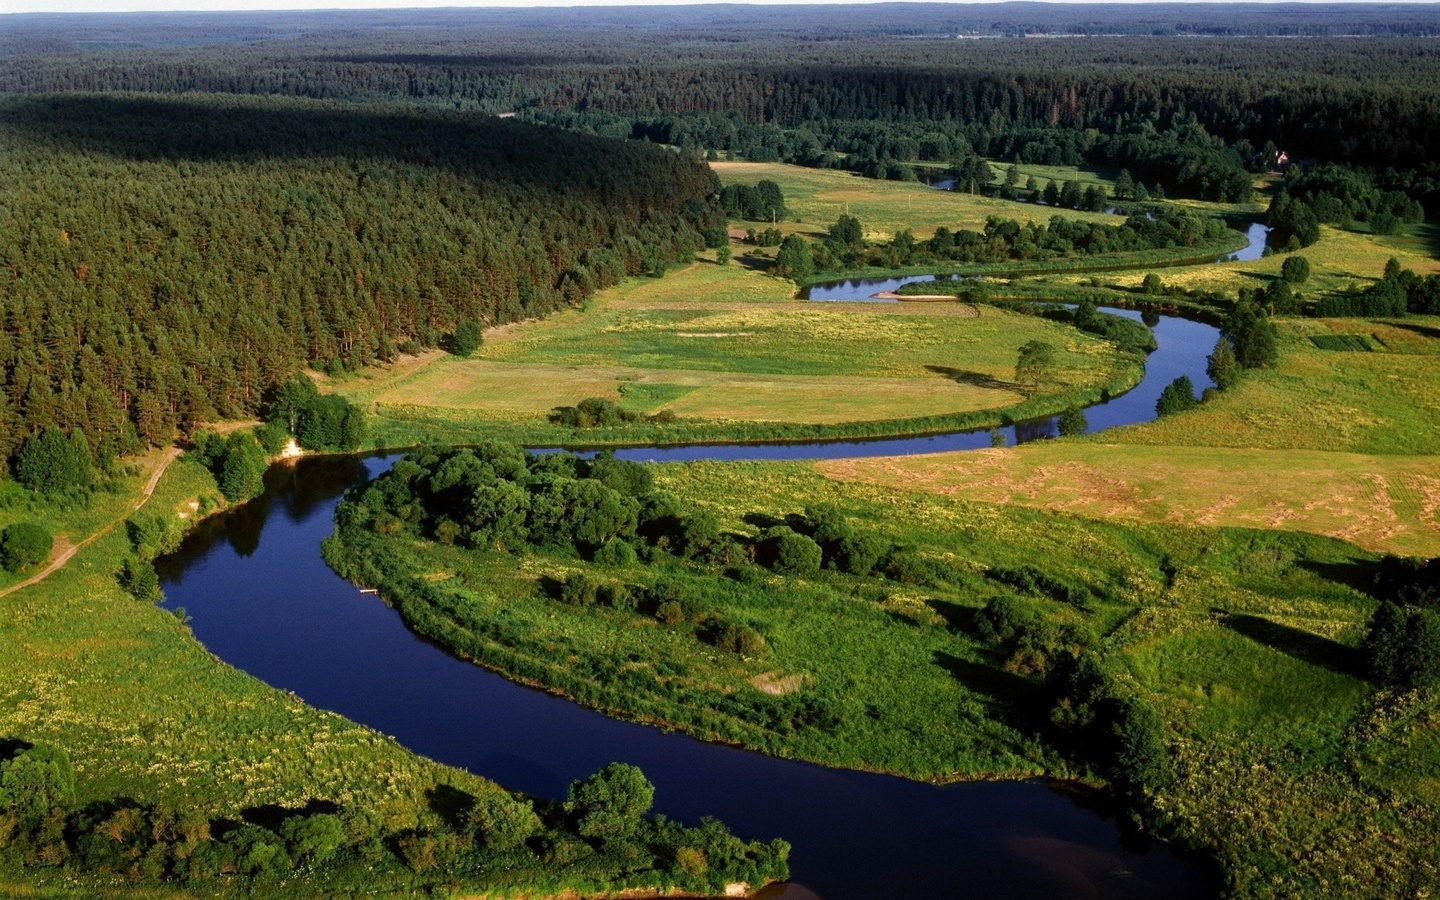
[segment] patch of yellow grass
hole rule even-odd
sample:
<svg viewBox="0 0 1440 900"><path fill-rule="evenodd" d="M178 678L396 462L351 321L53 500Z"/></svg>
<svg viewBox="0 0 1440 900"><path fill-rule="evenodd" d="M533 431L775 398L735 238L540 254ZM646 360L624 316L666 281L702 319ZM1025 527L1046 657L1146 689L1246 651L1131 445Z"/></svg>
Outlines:
<svg viewBox="0 0 1440 900"><path fill-rule="evenodd" d="M1008 449L905 457L823 461L815 465L826 476L981 501L1028 506L1093 517L1212 526L1232 526L1303 531L1346 539L1368 549L1422 555L1440 555L1440 467L1433 456L1376 456L1318 451L1235 450L1200 447L1150 447L1065 441L1036 443Z"/></svg>

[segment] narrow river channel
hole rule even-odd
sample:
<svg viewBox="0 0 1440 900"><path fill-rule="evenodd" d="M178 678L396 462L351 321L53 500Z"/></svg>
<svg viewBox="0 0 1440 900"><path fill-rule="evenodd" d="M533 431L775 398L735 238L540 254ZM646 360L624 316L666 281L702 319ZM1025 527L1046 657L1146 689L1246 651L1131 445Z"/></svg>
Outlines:
<svg viewBox="0 0 1440 900"><path fill-rule="evenodd" d="M834 770L703 742L647 726L617 721L461 661L409 632L393 610L334 575L319 556L320 541L332 532L334 507L343 491L386 470L395 457L309 459L270 471L263 497L201 525L176 554L159 561L168 608L185 607L197 638L220 658L264 681L396 738L413 751L539 796L562 797L567 784L614 760L637 764L657 786L656 811L690 823L713 814L745 838L783 837L792 842L792 883L764 891L766 898L853 900L876 898L1198 898L1215 896L1217 886L1208 870L1161 845L1125 832L1106 811L1103 799L1036 781L936 786L885 776ZM1163 315L1155 326L1159 348L1148 360L1145 380L1131 392L1086 410L1092 431L1150 419L1160 390L1180 373L1205 387L1204 360L1217 338L1216 328ZM988 432L880 441L629 449L617 455L653 460L810 458L928 452L989 446ZM1044 421L1012 427L1010 440L1042 437L1052 426ZM895 281L843 287L854 298L890 288Z"/></svg>

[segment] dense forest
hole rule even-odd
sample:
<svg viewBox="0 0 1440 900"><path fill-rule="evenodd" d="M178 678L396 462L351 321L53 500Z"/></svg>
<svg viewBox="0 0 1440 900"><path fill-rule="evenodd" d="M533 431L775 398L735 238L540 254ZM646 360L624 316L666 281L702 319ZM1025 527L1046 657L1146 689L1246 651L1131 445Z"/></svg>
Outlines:
<svg viewBox="0 0 1440 900"><path fill-rule="evenodd" d="M0 107L0 311L6 326L0 338L0 454L9 455L27 436L52 426L85 430L92 447L123 451L167 440L175 427L215 418L254 415L271 389L305 365L349 369L394 356L400 347L434 346L461 321L505 322L548 312L632 274L661 271L724 229L712 178L702 164L674 152L451 112L275 99L74 95L11 99Z"/></svg>

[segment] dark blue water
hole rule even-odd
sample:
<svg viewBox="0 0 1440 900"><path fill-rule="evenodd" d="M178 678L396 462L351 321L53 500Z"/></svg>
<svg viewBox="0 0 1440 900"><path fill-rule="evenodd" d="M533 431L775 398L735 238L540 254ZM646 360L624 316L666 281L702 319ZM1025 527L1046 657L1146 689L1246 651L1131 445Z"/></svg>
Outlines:
<svg viewBox="0 0 1440 900"><path fill-rule="evenodd" d="M177 553L158 562L169 608L185 607L197 638L224 661L268 683L394 737L411 750L533 794L559 798L568 784L617 759L640 766L657 786L656 810L689 823L714 814L746 838L784 837L793 843L793 884L768 888L765 897L840 899L974 897L1198 898L1215 896L1216 884L1204 868L1121 828L1106 814L1103 799L1040 783L974 783L939 787L891 777L829 769L725 747L602 716L466 663L410 633L393 610L334 575L319 556L319 544L333 529L333 509L344 490L387 469L391 458L325 458L271 469L264 497L203 523ZM1179 373L1205 386L1204 359L1215 341L1215 328L1164 316L1155 328L1160 348L1150 357L1144 382L1128 394L1086 411L1093 429L1151 419L1160 389ZM620 455L639 459L756 458L881 455L989 446L988 433L884 441L772 446L741 445L623 451ZM1047 426L1035 422L1018 430L1022 439L1040 434Z"/></svg>

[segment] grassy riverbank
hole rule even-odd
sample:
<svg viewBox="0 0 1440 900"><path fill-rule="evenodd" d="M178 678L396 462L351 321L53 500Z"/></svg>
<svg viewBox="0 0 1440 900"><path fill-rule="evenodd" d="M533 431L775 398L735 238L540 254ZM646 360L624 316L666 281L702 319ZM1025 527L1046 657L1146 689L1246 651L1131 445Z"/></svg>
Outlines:
<svg viewBox="0 0 1440 900"><path fill-rule="evenodd" d="M131 551L123 527L104 534L51 576L0 601L0 740L16 739L65 749L75 765L78 808L116 801L172 807L219 822L261 821L276 810L335 805L347 833L337 860L317 874L302 870L278 879L225 876L160 884L133 871L94 872L75 865L19 867L12 853L0 853L0 895L19 897L224 897L413 896L434 891L534 896L638 888L706 888L701 878L594 849L549 824L546 832L569 848L563 861L521 849L462 872L450 866L418 867L397 855L395 841L407 834L438 833L448 813L436 796L484 798L503 793L494 783L416 756L386 736L310 706L220 662L196 642L177 616L131 597L117 584L116 573ZM145 508L146 513L195 522L200 499L217 497L214 481L202 467L182 460L169 468Z"/></svg>
<svg viewBox="0 0 1440 900"><path fill-rule="evenodd" d="M741 562L728 566L681 561L664 550L639 563L596 564L571 551L530 549L516 554L442 546L402 530L382 537L360 523L343 530L326 552L344 575L381 586L413 627L483 663L616 714L665 723L777 754L922 778L1011 777L1041 771L1069 774L1089 769L1048 723L1044 674L1065 647L1084 647L1162 718L1175 776L1147 793L1152 826L1217 854L1236 894L1377 897L1398 884L1418 887L1436 876L1440 819L1429 804L1430 760L1440 746L1434 699L1376 694L1359 673L1356 645L1375 602L1351 585L1366 583L1373 557L1348 544L1297 533L1106 522L826 479L805 464L698 464L658 467L657 484L745 539L818 503L834 503L854 530L906 548L910 561L884 576L821 571L798 576ZM642 598L637 608L561 603L561 587L581 574L644 598L661 589L682 596L683 619L660 621ZM984 623L997 596L1037 617L1018 637L999 638ZM715 636L741 624L763 636L763 646L734 653Z"/></svg>

